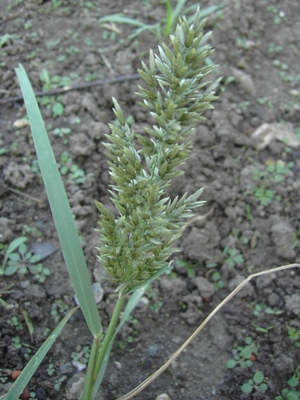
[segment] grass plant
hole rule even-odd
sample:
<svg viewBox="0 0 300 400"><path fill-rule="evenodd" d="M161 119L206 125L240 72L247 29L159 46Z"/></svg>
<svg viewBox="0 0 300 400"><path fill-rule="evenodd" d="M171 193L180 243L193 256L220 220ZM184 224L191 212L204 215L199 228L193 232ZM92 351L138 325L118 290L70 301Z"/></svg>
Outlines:
<svg viewBox="0 0 300 400"><path fill-rule="evenodd" d="M111 134L107 136L107 156L112 183L110 192L112 201L118 213L116 218L108 207L96 201L100 214L99 227L100 241L98 259L117 286L118 299L108 327L104 332L93 294L88 270L68 200L37 102L24 68L20 66L16 69L29 119L42 175L66 264L77 298L93 339L84 388L81 399L86 400L94 399L102 379L114 338L131 313L148 284L169 268L169 256L176 251L174 244L184 230L185 219L192 215L191 210L202 205L199 199L202 189L189 196L185 194L180 198L170 199L166 193L172 179L183 174L182 168L192 148L191 141L187 139L198 122L205 118L201 115L207 110L213 108L211 102L216 99L213 93L219 82L210 82L203 79L215 69L214 65L205 66L205 61L214 51L207 42L211 34L203 34L204 23L198 9L191 27L184 17L177 26L175 34L170 37L172 48L164 44L159 48L159 56L150 51L149 66L143 63L139 72L144 82L138 94L142 98L141 105L149 111L154 121L153 128L145 130L145 135L135 134L129 125L118 102L114 98L114 112L118 122L111 125ZM17 399L72 313L74 309L64 318L27 365L6 396L7 400ZM119 318L125 302L127 304L118 324ZM139 150L135 147L137 141Z"/></svg>
<svg viewBox="0 0 300 400"><path fill-rule="evenodd" d="M194 20L195 14L198 4L187 6L187 0L179 0L175 2L177 6L173 7L171 0L164 0L165 8L164 19L154 24L148 24L136 19L128 17L122 14L116 14L108 15L99 19L102 24L113 22L114 23L131 25L136 28L129 37L134 38L143 32L147 31L156 36L156 37L160 43L168 37L175 29L179 19L182 16L187 16L188 23L192 24ZM222 5L214 5L202 9L200 13L200 20L222 9L225 5L221 4Z"/></svg>
<svg viewBox="0 0 300 400"><path fill-rule="evenodd" d="M95 202L100 213L99 226L99 261L116 285L118 297L108 327L104 331L93 294L89 273L67 196L34 93L24 68L20 66L16 69L32 130L33 138L49 202L68 271L77 299L93 339L86 373L86 377L81 400L91 400L95 398L101 383L115 337L129 317L132 311L151 282L168 269L170 256L176 251L174 245L185 228L185 220L192 215L192 209L201 206L199 199L202 189L191 195L186 194L171 200L166 192L174 178L183 174L182 168L193 146L189 137L197 123L204 119L203 113L212 107L211 102L216 99L214 91L219 82L209 82L203 78L215 69L215 65L206 65L205 61L214 50L207 44L210 34L202 35L205 21L201 21L199 9L191 26L185 17L179 21L175 34L170 37L172 47L162 44L157 55L150 51L149 66L143 63L139 72L145 84L139 88L140 104L148 110L154 121L153 127L145 129L144 134L136 134L129 125L118 102L114 98L114 111L118 122L111 125L111 134L107 136L107 156L112 183L110 189L111 199L116 209L116 217L108 206ZM68 321L78 307L74 307L60 322L27 364L4 398L8 400L16 400L22 392ZM300 267L300 264L291 264L250 275L218 305L181 347L175 352L163 366L135 389L118 400L127 400L137 395L168 367L222 307L253 278L269 273ZM20 243L8 247L7 253L14 251ZM260 384L260 377L255 383ZM58 388L62 382L57 381ZM5 256L5 264L9 256Z"/></svg>

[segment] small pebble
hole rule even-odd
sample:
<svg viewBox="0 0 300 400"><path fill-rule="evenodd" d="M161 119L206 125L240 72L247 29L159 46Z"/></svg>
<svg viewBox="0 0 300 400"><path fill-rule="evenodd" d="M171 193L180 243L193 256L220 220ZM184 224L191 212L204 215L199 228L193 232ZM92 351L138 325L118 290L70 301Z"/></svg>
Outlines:
<svg viewBox="0 0 300 400"><path fill-rule="evenodd" d="M23 296L23 292L19 290L15 290L11 295L11 298L14 300L18 300Z"/></svg>
<svg viewBox="0 0 300 400"><path fill-rule="evenodd" d="M104 295L104 291L99 282L92 284L92 288L95 300L97 304L101 301ZM74 300L77 306L79 304L78 300L75 294L74 296Z"/></svg>
<svg viewBox="0 0 300 400"><path fill-rule="evenodd" d="M120 362L116 361L113 363L116 365L117 369L121 370L122 368L122 364Z"/></svg>
<svg viewBox="0 0 300 400"><path fill-rule="evenodd" d="M11 372L11 377L14 382L18 377L20 375L21 371L17 370L15 370Z"/></svg>
<svg viewBox="0 0 300 400"><path fill-rule="evenodd" d="M97 282L92 285L92 288L95 300L97 304L103 299L104 291L99 282Z"/></svg>
<svg viewBox="0 0 300 400"><path fill-rule="evenodd" d="M268 297L268 303L271 307L275 306L279 306L278 305L280 301L280 297L275 293L271 293Z"/></svg>
<svg viewBox="0 0 300 400"><path fill-rule="evenodd" d="M186 283L183 279L179 278L168 279L166 278L162 278L160 281L160 286L162 291L165 292L173 292L171 293L175 296L178 294L180 294L186 290Z"/></svg>
<svg viewBox="0 0 300 400"><path fill-rule="evenodd" d="M167 395L169 394L162 393L164 394L159 394L161 395L157 396L155 400L171 400L171 398Z"/></svg>
<svg viewBox="0 0 300 400"><path fill-rule="evenodd" d="M19 398L20 399L25 400L30 399L31 395L30 397L30 393L29 390L25 388L21 394Z"/></svg>
<svg viewBox="0 0 300 400"><path fill-rule="evenodd" d="M37 387L36 394L37 400L42 400L46 399L46 394L45 390L41 387L39 387L38 389Z"/></svg>
<svg viewBox="0 0 300 400"><path fill-rule="evenodd" d="M16 129L21 129L29 125L29 120L28 120L24 118L25 119L19 119L14 122L13 125Z"/></svg>
<svg viewBox="0 0 300 400"><path fill-rule="evenodd" d="M60 365L59 370L59 375L63 375L72 373L73 371L72 367L70 363L68 363Z"/></svg>
<svg viewBox="0 0 300 400"><path fill-rule="evenodd" d="M24 292L25 296L29 299L42 300L46 298L46 293L44 289L39 285L34 284L30 284L25 290Z"/></svg>
<svg viewBox="0 0 300 400"><path fill-rule="evenodd" d="M289 295L284 297L285 305L286 310L295 314L296 315L298 315L300 312L300 295L297 293L293 293L295 294Z"/></svg>
<svg viewBox="0 0 300 400"><path fill-rule="evenodd" d="M23 289L24 289L30 285L30 280L23 280L25 281L21 281L19 284L19 286Z"/></svg>
<svg viewBox="0 0 300 400"><path fill-rule="evenodd" d="M36 243L32 243L31 248L35 255L36 254L37 254L41 256L41 259L39 260L44 260L44 259L52 254L58 250L59 249L50 243L43 242L45 243L34 242Z"/></svg>
<svg viewBox="0 0 300 400"><path fill-rule="evenodd" d="M203 298L207 298L211 297L214 293L215 291L215 287L213 283L209 282L206 278L202 277L198 277L193 279L193 282L197 287L201 297Z"/></svg>
<svg viewBox="0 0 300 400"><path fill-rule="evenodd" d="M142 308L146 307L148 306L150 301L149 300L147 297L143 296L143 298L142 296L139 302L138 301L137 307Z"/></svg>
<svg viewBox="0 0 300 400"><path fill-rule="evenodd" d="M79 399L83 389L85 380L85 376L82 372L77 372L68 382L66 386L66 390L65 395L67 400L77 400Z"/></svg>
<svg viewBox="0 0 300 400"><path fill-rule="evenodd" d="M85 369L86 368L86 364L82 363L77 360L73 360L72 363L72 364L79 372Z"/></svg>

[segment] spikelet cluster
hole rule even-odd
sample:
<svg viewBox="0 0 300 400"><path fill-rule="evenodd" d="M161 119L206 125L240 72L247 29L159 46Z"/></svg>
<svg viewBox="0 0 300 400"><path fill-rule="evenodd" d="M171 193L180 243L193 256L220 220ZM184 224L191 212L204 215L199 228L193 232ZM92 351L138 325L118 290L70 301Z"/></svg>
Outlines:
<svg viewBox="0 0 300 400"><path fill-rule="evenodd" d="M127 124L120 106L114 98L114 112L119 123L110 125L111 133L106 144L110 175L113 182L110 192L112 201L118 212L117 218L103 203L95 202L100 213L99 228L100 236L99 261L117 285L120 295L127 293L144 282L148 281L168 266L168 259L175 250L174 244L182 234L185 219L192 216L192 209L200 206L203 202L199 200L202 189L189 196L186 194L179 198L170 199L165 193L173 178L183 174L182 167L189 155L192 145L187 139L197 122L204 119L203 112L214 107L210 103L216 99L214 92L218 82L209 82L203 79L215 69L215 65L206 65L205 61L213 52L212 47L207 43L210 33L203 35L204 21L199 21L199 9L195 17L194 23L190 26L185 18L180 21L174 35L170 36L171 42L170 49L165 43L159 49L159 55L150 51L149 66L143 63L139 73L145 84L139 87L139 95L142 99L141 105L146 108L154 119L154 125L142 134L136 134Z"/></svg>

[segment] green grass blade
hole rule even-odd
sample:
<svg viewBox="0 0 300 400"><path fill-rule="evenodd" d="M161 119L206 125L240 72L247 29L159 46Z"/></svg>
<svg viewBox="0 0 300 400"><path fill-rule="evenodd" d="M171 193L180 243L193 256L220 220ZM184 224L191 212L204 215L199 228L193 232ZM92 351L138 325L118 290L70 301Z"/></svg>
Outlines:
<svg viewBox="0 0 300 400"><path fill-rule="evenodd" d="M100 17L99 22L103 23L104 22L113 22L127 24L139 27L128 37L131 39L137 36L143 32L144 31L148 30L154 32L157 27L157 24L154 25L146 24L138 20L126 17L124 15L120 14L113 14L101 18Z"/></svg>
<svg viewBox="0 0 300 400"><path fill-rule="evenodd" d="M9 307L9 304L6 302L0 297L0 305L5 308Z"/></svg>
<svg viewBox="0 0 300 400"><path fill-rule="evenodd" d="M127 24L135 26L142 27L146 26L146 24L138 20L126 17L121 14L113 14L100 18L98 21L102 23L103 22L113 22Z"/></svg>
<svg viewBox="0 0 300 400"><path fill-rule="evenodd" d="M210 15L224 8L225 6L225 4L221 4L219 5L215 5L207 7L201 10L200 9L199 19L201 19L205 18Z"/></svg>
<svg viewBox="0 0 300 400"><path fill-rule="evenodd" d="M69 319L78 308L79 307L74 307L63 319L50 335L24 368L18 378L12 386L6 395L4 400L16 400L22 392L41 363L52 345L66 324Z"/></svg>
<svg viewBox="0 0 300 400"><path fill-rule="evenodd" d="M173 23L173 19L171 3L170 0L166 0L166 15L165 24L164 35L167 36L171 33Z"/></svg>
<svg viewBox="0 0 300 400"><path fill-rule="evenodd" d="M158 24L153 24L155 25L146 25L142 27L135 30L134 31L129 37L129 38L133 38L138 36L140 34L145 31L149 31L153 33L153 34L157 36Z"/></svg>
<svg viewBox="0 0 300 400"><path fill-rule="evenodd" d="M224 8L225 6L224 4L220 4L220 5L209 6L203 9L200 9L199 19L203 19L214 13ZM193 11L195 7L195 5L191 6L190 5L186 11L186 13ZM189 24L193 22L195 17L195 15L190 16L192 17L187 18Z"/></svg>
<svg viewBox="0 0 300 400"><path fill-rule="evenodd" d="M79 303L89 328L93 335L98 335L101 328L101 322L93 294L88 271L80 241L67 196L57 165L39 108L31 85L26 73L21 64L16 70L20 84L32 130L32 134L36 150L41 171L55 224L62 249L68 271Z"/></svg>
<svg viewBox="0 0 300 400"><path fill-rule="evenodd" d="M187 13L185 6L187 0L179 0L177 3L175 8L173 12L173 21L176 21L177 21L179 17L181 17ZM200 5L196 5L196 7L198 6ZM173 29L175 28L173 25ZM182 12L183 7L184 9ZM174 26L174 22L173 23Z"/></svg>

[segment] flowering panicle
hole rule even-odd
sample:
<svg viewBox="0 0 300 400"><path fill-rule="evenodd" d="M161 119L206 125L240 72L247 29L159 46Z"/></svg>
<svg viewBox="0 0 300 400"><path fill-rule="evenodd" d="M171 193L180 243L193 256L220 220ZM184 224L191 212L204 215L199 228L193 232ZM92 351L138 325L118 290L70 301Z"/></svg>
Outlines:
<svg viewBox="0 0 300 400"><path fill-rule="evenodd" d="M181 235L184 224L184 219L192 216L191 210L204 202L198 200L202 192L202 188L190 196L186 194L180 198L170 199L165 193L173 178L183 174L181 167L188 158L193 144L185 138L193 132L193 128L198 121L205 119L202 115L206 110L213 108L211 102L216 99L214 91L219 82L207 82L202 79L215 69L215 65L206 65L205 61L214 51L207 43L210 33L203 35L204 21L199 21L199 9L193 24L189 26L185 17L178 24L175 35L171 37L172 49L165 44L159 47L159 56L150 51L149 68L144 62L139 72L147 87L139 87L139 95L143 100L140 104L149 111L155 122L152 128L146 129L144 134L135 134L126 122L120 106L114 98L114 112L119 123L110 125L111 134L106 136L109 142L105 144L108 150L109 170L113 183L110 190L111 198L119 214L116 218L109 209L97 201L96 204L100 212L100 238L99 259L105 269L116 283L120 294L125 294L152 277L167 266L169 257L176 249L172 246ZM135 146L135 141L139 141L139 150Z"/></svg>

